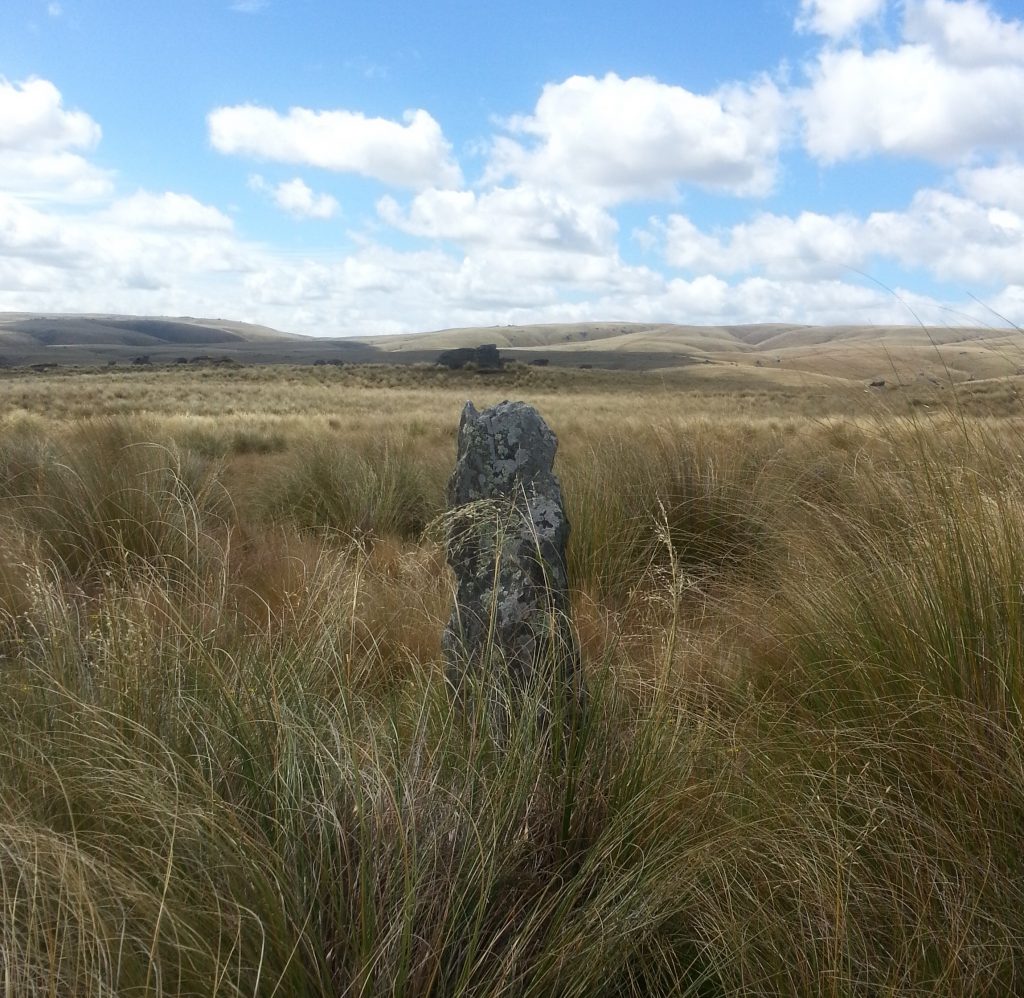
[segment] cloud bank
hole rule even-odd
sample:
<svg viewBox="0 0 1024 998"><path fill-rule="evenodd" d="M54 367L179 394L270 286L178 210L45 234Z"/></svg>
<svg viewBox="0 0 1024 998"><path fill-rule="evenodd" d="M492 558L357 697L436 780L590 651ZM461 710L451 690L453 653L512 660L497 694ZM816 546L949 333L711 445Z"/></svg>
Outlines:
<svg viewBox="0 0 1024 998"><path fill-rule="evenodd" d="M420 107L392 119L338 107L284 109L244 103L214 107L205 119L211 159L238 167L236 197L202 197L186 190L147 190L101 166L102 127L88 112L70 105L53 80L0 81L0 308L229 315L300 331L361 334L457 325L606 318L710 323L912 321L903 301L934 322L978 294L1008 317L1024 323L1024 22L1000 17L982 0L802 0L795 25L809 48L805 63L699 91L649 76L573 75L546 83L521 112L489 124L486 134L457 148L433 113ZM801 205L791 175L828 177L866 162L920 164L926 179L899 201L831 211ZM289 233L319 233L316 249L305 252L265 236L283 212ZM334 197L349 176L375 185L368 209ZM709 222L715 205L728 204L728 225ZM891 293L861 275L886 273Z"/></svg>

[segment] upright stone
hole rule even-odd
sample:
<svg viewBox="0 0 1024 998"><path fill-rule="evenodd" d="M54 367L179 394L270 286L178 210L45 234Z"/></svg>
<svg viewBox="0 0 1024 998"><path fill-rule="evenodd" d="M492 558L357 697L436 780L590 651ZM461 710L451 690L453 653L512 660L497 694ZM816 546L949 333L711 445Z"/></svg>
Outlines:
<svg viewBox="0 0 1024 998"><path fill-rule="evenodd" d="M579 651L571 625L566 556L570 527L563 508L560 484L552 469L558 440L535 409L523 402L505 402L480 412L467 402L459 426L457 463L448 485L447 557L457 579L456 603L443 637L448 679L458 695L475 679L485 683L487 696L508 704L535 683L552 692L557 683L574 698L580 691Z"/></svg>

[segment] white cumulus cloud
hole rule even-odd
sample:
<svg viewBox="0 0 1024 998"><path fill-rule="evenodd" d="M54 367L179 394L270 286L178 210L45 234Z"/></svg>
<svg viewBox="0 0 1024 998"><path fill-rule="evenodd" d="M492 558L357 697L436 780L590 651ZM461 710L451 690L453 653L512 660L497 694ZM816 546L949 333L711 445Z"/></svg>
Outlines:
<svg viewBox="0 0 1024 998"><path fill-rule="evenodd" d="M691 271L731 274L761 271L772 276L798 279L836 277L862 265L869 257L871 250L864 237L863 224L854 217L846 215L830 216L812 212L803 212L794 217L763 213L724 232L703 233L687 216L671 215L662 226L665 243L665 258L670 265Z"/></svg>
<svg viewBox="0 0 1024 998"><path fill-rule="evenodd" d="M248 179L251 189L269 194L276 205L294 218L307 219L330 219L338 213L340 205L332 195L315 193L301 178L295 178L272 185L258 175L254 175Z"/></svg>
<svg viewBox="0 0 1024 998"><path fill-rule="evenodd" d="M106 212L106 218L117 224L133 228L228 231L233 228L232 220L217 208L202 203L190 195L173 192L158 194L143 191L139 191L132 195L114 202Z"/></svg>
<svg viewBox="0 0 1024 998"><path fill-rule="evenodd" d="M61 93L52 82L38 78L31 78L20 83L12 83L0 77L0 150L16 150L40 153L56 152L70 148L92 149L99 141L101 133L99 125L85 112L64 109Z"/></svg>
<svg viewBox="0 0 1024 998"><path fill-rule="evenodd" d="M647 77L621 78L612 72L602 78L579 76L545 86L532 114L509 119L505 124L509 134L495 138L484 182L495 182L510 177L539 186L587 194L594 202L613 203L636 198L673 196L677 184L684 182L742 195L763 195L773 188L785 122L785 100L775 84L766 78L751 85L733 84L706 96Z"/></svg>
<svg viewBox="0 0 1024 998"><path fill-rule="evenodd" d="M943 190L925 189L915 195L909 207L904 212L875 212L867 220L868 237L881 255L891 257L905 266L923 267L941 280L989 284L1000 281L1024 284L1024 214L999 205L983 204L963 195Z"/></svg>
<svg viewBox="0 0 1024 998"><path fill-rule="evenodd" d="M1024 148L1024 26L1020 20L1004 21L978 0L907 0L903 44L868 52L856 47L822 49L811 69L809 86L793 95L804 121L804 144L813 157L826 164L880 153L927 158L942 162L958 160L980 150Z"/></svg>
<svg viewBox="0 0 1024 998"><path fill-rule="evenodd" d="M879 17L885 8L887 0L801 0L800 8L796 23L797 29L826 36L831 39L841 39L860 27L864 22Z"/></svg>
<svg viewBox="0 0 1024 998"><path fill-rule="evenodd" d="M87 262L89 254L80 247L68 229L59 218L24 203L12 195L0 192L0 256L9 262L19 260L24 264L44 264L65 269L73 269Z"/></svg>
<svg viewBox="0 0 1024 998"><path fill-rule="evenodd" d="M461 186L461 173L438 122L423 109L406 112L402 123L346 110L312 110L295 106L285 114L255 105L217 107L208 116L209 139L219 152L364 175L398 187Z"/></svg>
<svg viewBox="0 0 1024 998"><path fill-rule="evenodd" d="M322 335L363 334L463 325L582 320L602 318L703 323L769 322L907 322L907 313L896 297L878 289L822 276L753 273L731 280L722 272L667 277L656 270L622 262L613 244L605 253L561 253L541 247L481 242L456 253L437 249L402 251L368 240L355 250L306 258L245 240L229 229L189 224L216 218L172 198L154 194L135 198L133 211L64 212L27 206L8 195L0 195L0 309L50 311L73 307L84 311L165 314L224 315ZM1006 315L1024 318L1023 279L990 299ZM934 303L913 299L918 311Z"/></svg>
<svg viewBox="0 0 1024 998"><path fill-rule="evenodd" d="M1007 318L1024 328L1024 283L1008 285L1008 286L987 303L996 314Z"/></svg>
<svg viewBox="0 0 1024 998"><path fill-rule="evenodd" d="M0 195L0 258L7 264L5 283L0 282L0 302L47 310L140 311L142 291L165 290L164 298L150 300L144 312L166 311L174 294L193 303L199 290L223 281L226 273L244 273L257 254L235 237L225 216L186 195L138 193L103 209L72 213L30 206L10 195Z"/></svg>
<svg viewBox="0 0 1024 998"><path fill-rule="evenodd" d="M829 279L849 276L851 270L872 271L872 260L892 260L905 269L922 269L938 280L986 286L1001 282L1024 285L1024 215L1024 168L1013 163L998 167L958 171L956 178L958 189L926 188L918 191L903 210L873 212L861 218L850 214L826 215L804 211L795 217L765 213L726 229L703 231L686 216L674 214L654 225L653 234L663 239L665 259L670 265L692 273L755 274L786 280Z"/></svg>
<svg viewBox="0 0 1024 998"><path fill-rule="evenodd" d="M1024 162L1008 161L994 166L967 168L958 171L956 177L958 186L970 197L983 204L1009 209L1024 216Z"/></svg>
<svg viewBox="0 0 1024 998"><path fill-rule="evenodd" d="M977 66L1024 63L1024 25L1020 20L1006 21L997 16L988 5L978 0L908 0L905 9L904 34L907 42L927 44L944 61L954 65Z"/></svg>
<svg viewBox="0 0 1024 998"><path fill-rule="evenodd" d="M1019 44L1022 22L998 18L981 0L906 0L899 41L870 52L838 21L809 68L808 85L789 91L766 79L699 94L649 78L575 77L548 85L530 112L505 121L490 147L482 181L469 190L438 123L424 110L396 122L348 111L222 107L209 114L209 141L222 152L361 174L409 190L378 197L375 217L338 236L351 246L300 253L245 239L224 210L181 191L139 191L114 199L111 176L89 162L101 130L88 114L67 107L50 81L0 82L0 309L231 315L299 331L360 334L446 326L604 318L712 323L909 321L898 294L923 312L938 305L903 288L888 294L852 271L916 274L970 288L1011 318L1024 319L1024 162ZM675 198L686 184L736 196L769 193L798 112L811 150L823 163L882 152L953 160L949 175L890 211L847 213L753 211L739 224L703 228L679 209L637 234L648 264L622 258L617 206L632 199ZM281 183L254 176L249 184L295 218L331 218L341 211L336 200L290 169ZM804 4L820 14L838 5Z"/></svg>
<svg viewBox="0 0 1024 998"><path fill-rule="evenodd" d="M406 233L426 238L450 240L463 245L497 244L547 248L559 252L604 253L612 247L617 230L616 221L598 205L577 202L562 193L521 185L513 188L498 187L482 193L432 189L418 193L405 211L391 196L378 201L378 213L384 221Z"/></svg>
<svg viewBox="0 0 1024 998"><path fill-rule="evenodd" d="M114 188L110 172L96 167L83 157L70 152L34 153L15 150L0 151L0 189L34 200L49 200L71 202L86 202L99 200L109 195Z"/></svg>
<svg viewBox="0 0 1024 998"><path fill-rule="evenodd" d="M49 80L33 78L17 83L0 77L0 190L40 200L87 201L103 197L112 190L110 173L93 165L77 150L88 151L97 145L101 137L101 127L85 112L65 108L60 90Z"/></svg>

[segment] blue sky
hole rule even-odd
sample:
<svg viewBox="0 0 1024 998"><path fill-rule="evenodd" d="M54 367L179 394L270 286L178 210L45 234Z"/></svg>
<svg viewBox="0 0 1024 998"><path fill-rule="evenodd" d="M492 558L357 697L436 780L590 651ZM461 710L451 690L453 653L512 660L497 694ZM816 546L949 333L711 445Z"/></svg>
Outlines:
<svg viewBox="0 0 1024 998"><path fill-rule="evenodd" d="M309 0L191 0L117 5L83 0L5 0L0 9L0 310L115 312L232 317L320 335L361 335L452 326L599 319L690 322L999 322L975 297L1014 322L1024 323L1024 9L1017 0L721 0L564 3L384 2L365 5Z"/></svg>

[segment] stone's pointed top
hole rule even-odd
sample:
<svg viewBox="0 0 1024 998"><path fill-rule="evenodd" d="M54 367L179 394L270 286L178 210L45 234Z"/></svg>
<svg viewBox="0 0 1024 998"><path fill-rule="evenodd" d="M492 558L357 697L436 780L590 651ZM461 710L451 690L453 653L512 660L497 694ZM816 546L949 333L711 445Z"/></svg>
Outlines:
<svg viewBox="0 0 1024 998"><path fill-rule="evenodd" d="M456 468L449 483L449 505L458 506L477 500L510 496L525 487L535 492L558 487L552 471L558 440L535 408L523 402L505 401L479 412L469 401L463 410L459 428L459 454Z"/></svg>

